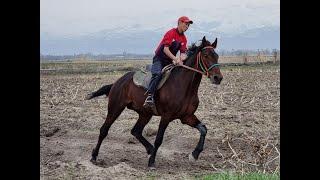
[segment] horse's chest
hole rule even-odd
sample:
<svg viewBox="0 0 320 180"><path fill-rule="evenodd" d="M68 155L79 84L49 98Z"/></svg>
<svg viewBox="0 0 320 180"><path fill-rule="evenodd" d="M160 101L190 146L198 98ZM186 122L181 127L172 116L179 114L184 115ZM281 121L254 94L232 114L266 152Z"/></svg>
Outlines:
<svg viewBox="0 0 320 180"><path fill-rule="evenodd" d="M189 105L191 110L192 108L194 111L198 108L199 102L198 98L194 99L193 99Z"/></svg>
<svg viewBox="0 0 320 180"><path fill-rule="evenodd" d="M181 110L183 111L181 112L185 112L189 114L189 113L192 114L197 110L199 103L199 102L198 98L190 98L185 105Z"/></svg>

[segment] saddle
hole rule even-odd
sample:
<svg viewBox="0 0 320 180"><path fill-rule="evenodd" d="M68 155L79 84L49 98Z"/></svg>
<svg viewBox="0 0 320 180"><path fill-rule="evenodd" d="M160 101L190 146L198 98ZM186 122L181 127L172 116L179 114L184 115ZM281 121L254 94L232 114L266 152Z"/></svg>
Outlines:
<svg viewBox="0 0 320 180"><path fill-rule="evenodd" d="M149 84L152 76L150 65L147 65L145 70L143 69L141 69L135 72L133 76L133 80L134 84L140 87L143 87L146 91L147 89ZM173 64L170 64L166 66L162 69L162 77L157 87L157 90L161 88L164 84L170 75L173 68L177 66Z"/></svg>

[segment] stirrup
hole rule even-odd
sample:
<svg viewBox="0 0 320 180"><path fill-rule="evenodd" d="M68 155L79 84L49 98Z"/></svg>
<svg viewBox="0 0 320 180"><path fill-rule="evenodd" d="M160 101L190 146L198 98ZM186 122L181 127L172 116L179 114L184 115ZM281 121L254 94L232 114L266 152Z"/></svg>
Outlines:
<svg viewBox="0 0 320 180"><path fill-rule="evenodd" d="M145 107L150 107L155 106L153 97L150 95L148 95L143 105Z"/></svg>
<svg viewBox="0 0 320 180"><path fill-rule="evenodd" d="M148 95L143 105L144 108L149 109L156 115L159 115L158 111L157 111L153 96L152 95Z"/></svg>

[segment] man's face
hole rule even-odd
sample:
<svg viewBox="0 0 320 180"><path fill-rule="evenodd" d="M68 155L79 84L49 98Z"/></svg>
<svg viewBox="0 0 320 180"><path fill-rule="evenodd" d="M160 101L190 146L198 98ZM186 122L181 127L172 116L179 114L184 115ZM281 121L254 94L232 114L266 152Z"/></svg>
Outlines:
<svg viewBox="0 0 320 180"><path fill-rule="evenodd" d="M178 25L178 28L183 32L185 32L189 27L190 23L182 22L180 21Z"/></svg>

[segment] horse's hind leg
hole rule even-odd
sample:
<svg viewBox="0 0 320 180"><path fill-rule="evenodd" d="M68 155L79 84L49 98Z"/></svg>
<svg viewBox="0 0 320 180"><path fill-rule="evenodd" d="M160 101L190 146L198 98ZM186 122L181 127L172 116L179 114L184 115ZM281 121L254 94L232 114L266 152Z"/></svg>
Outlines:
<svg viewBox="0 0 320 180"><path fill-rule="evenodd" d="M110 106L110 103L108 109L108 114L106 119L104 123L100 129L100 133L99 135L98 142L95 148L93 149L92 154L91 162L95 162L98 155L101 144L104 139L108 134L109 129L113 123L121 113L124 110L125 106L120 106L122 107L116 106ZM113 107L112 109L110 108Z"/></svg>
<svg viewBox="0 0 320 180"><path fill-rule="evenodd" d="M142 136L142 132L147 123L149 122L152 116L152 115L139 114L139 118L135 125L131 131L131 134L136 137L139 141L140 142L143 144L146 149L148 154L151 154L154 148L152 144L151 144Z"/></svg>

